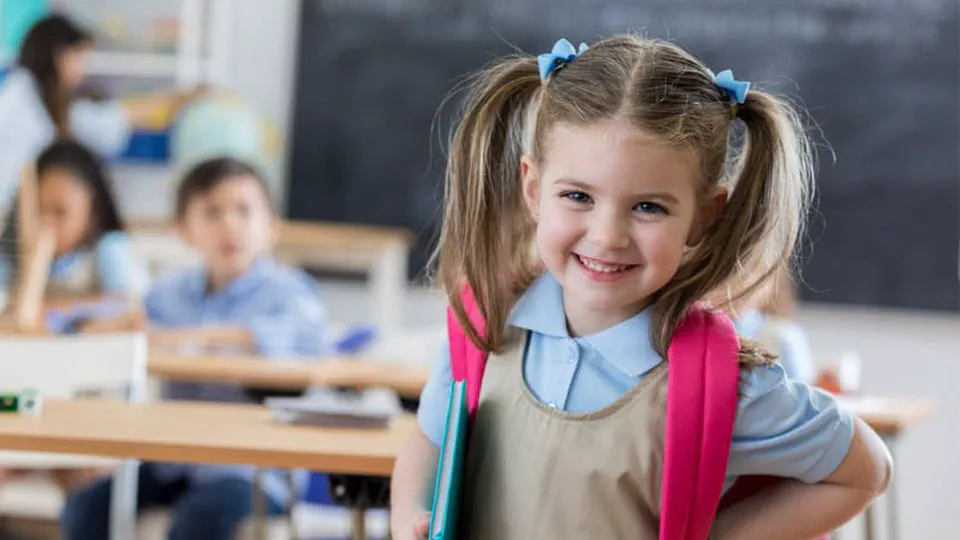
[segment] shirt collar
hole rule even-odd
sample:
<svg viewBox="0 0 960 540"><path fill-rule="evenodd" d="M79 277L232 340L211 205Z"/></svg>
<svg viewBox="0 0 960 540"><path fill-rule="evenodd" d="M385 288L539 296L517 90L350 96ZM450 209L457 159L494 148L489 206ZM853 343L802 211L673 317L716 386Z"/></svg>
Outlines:
<svg viewBox="0 0 960 540"><path fill-rule="evenodd" d="M210 294L208 290L208 273L205 267L200 268L189 278L188 285L192 297L198 300L240 297L244 297L264 279L276 265L270 257L261 257L255 261L248 270L233 280L218 292Z"/></svg>
<svg viewBox="0 0 960 540"><path fill-rule="evenodd" d="M507 324L519 328L554 337L563 338L569 337L563 305L562 289L559 283L550 273L545 271L542 275L535 280L519 299L508 317Z"/></svg>
<svg viewBox="0 0 960 540"><path fill-rule="evenodd" d="M601 331L579 339L595 349L604 359L626 375L636 378L661 363L661 357L653 347L651 340L651 311L647 309L630 318ZM557 338L570 338L564 313L561 284L548 272L544 272L527 290L517 302L508 318L508 325Z"/></svg>

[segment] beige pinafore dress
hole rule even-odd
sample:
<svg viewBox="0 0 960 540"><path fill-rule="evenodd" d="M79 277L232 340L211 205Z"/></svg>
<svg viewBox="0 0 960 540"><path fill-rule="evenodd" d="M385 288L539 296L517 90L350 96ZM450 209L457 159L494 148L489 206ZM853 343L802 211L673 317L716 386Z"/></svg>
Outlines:
<svg viewBox="0 0 960 540"><path fill-rule="evenodd" d="M647 373L638 384L606 408L586 414L572 414L544 405L531 393L523 377L524 340L503 355L490 355L486 366L477 415L469 448L462 538L490 540L577 539L605 539L658 540L665 425L667 366L665 361Z"/></svg>

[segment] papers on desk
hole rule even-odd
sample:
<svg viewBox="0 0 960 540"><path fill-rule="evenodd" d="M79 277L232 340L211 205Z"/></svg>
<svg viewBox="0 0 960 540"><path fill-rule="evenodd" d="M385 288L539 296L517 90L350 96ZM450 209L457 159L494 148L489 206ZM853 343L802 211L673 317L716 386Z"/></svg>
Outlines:
<svg viewBox="0 0 960 540"><path fill-rule="evenodd" d="M381 389L369 389L355 394L324 389L311 392L305 396L297 398L268 398L264 403L271 411L275 420L284 423L325 427L340 427L364 429L386 429L391 419L401 412L399 401L392 391Z"/></svg>

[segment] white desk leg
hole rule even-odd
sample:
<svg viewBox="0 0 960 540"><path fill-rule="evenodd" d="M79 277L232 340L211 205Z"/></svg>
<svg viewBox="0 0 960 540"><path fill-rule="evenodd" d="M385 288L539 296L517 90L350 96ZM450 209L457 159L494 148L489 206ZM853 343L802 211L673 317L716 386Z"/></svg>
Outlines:
<svg viewBox="0 0 960 540"><path fill-rule="evenodd" d="M381 330L395 330L401 326L407 283L408 250L403 246L398 244L383 252L374 267L370 269L371 307L371 318Z"/></svg>
<svg viewBox="0 0 960 540"><path fill-rule="evenodd" d="M864 540L876 540L875 521L875 516L876 500L865 509L863 514L864 526Z"/></svg>
<svg viewBox="0 0 960 540"><path fill-rule="evenodd" d="M110 505L110 540L130 540L136 538L137 500L139 464L138 460L123 460L114 473Z"/></svg>
<svg viewBox="0 0 960 540"><path fill-rule="evenodd" d="M898 480L899 472L893 474L885 496L886 500L887 522L887 538L890 540L900 540L901 536L899 514L898 485ZM884 438L894 464L898 466L897 451L897 436L889 436Z"/></svg>

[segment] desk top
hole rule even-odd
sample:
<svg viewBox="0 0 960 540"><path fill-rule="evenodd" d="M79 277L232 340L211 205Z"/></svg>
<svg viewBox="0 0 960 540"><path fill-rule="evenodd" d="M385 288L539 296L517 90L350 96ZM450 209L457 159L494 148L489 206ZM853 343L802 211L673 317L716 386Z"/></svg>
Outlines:
<svg viewBox="0 0 960 540"><path fill-rule="evenodd" d="M415 427L415 420L408 416L397 417L386 430L366 430L294 426L275 423L268 409L260 406L187 402L167 402L136 404L107 400L50 400L45 402L40 416L0 415L0 449L95 455L118 458L135 458L143 460L257 465L265 467L300 468L347 474L389 476L401 445Z"/></svg>
<svg viewBox="0 0 960 540"><path fill-rule="evenodd" d="M403 397L418 397L429 375L429 368L397 362L376 362L347 357L306 360L268 360L256 357L224 357L220 356L186 357L151 354L148 366L149 374L166 379L184 381L229 383L275 389L299 390L314 386L372 387L377 386L391 388Z"/></svg>
<svg viewBox="0 0 960 540"><path fill-rule="evenodd" d="M402 228L339 223L304 221L283 221L280 226L279 247L287 247L355 250L378 250L397 245L407 247L412 244L414 237L410 231ZM133 233L167 233L174 234L174 226L171 222L160 220L137 220L132 223L131 229Z"/></svg>
<svg viewBox="0 0 960 540"><path fill-rule="evenodd" d="M223 382L279 389L301 389L314 385L368 387L379 386L391 388L403 397L414 398L418 397L429 376L429 368L397 362L375 362L349 357L339 357L309 361L267 361L258 358L242 357L184 357L151 355L148 368L152 375L173 380L212 382ZM894 435L933 416L936 408L931 400L922 398L894 398L861 396L857 397L843 396L840 401L882 435Z"/></svg>
<svg viewBox="0 0 960 540"><path fill-rule="evenodd" d="M915 398L903 397L897 398L862 396L841 396L840 402L863 420L880 435L887 436L893 436L898 434L902 431L930 418L936 413L936 407L932 400L924 398Z"/></svg>
<svg viewBox="0 0 960 540"><path fill-rule="evenodd" d="M175 461L199 463L249 464L268 467L303 468L337 473L386 476L390 475L397 452L416 424L411 416L398 416L387 430L365 430L293 426L274 423L267 409L259 406L186 402L163 402L134 405L112 400L47 400L40 416L0 415L0 449L78 454L157 461ZM848 406L882 435L892 435L934 414L933 405L925 400L868 398L843 398Z"/></svg>

